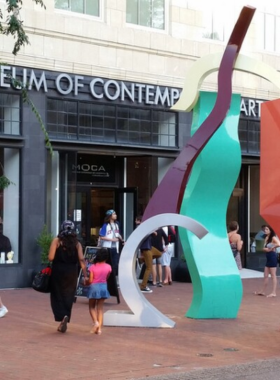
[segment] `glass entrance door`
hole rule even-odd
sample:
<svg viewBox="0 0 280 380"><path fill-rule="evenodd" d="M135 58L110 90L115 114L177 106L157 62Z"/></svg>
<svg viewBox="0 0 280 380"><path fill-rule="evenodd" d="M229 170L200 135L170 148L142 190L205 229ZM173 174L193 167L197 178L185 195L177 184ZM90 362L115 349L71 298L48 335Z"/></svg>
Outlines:
<svg viewBox="0 0 280 380"><path fill-rule="evenodd" d="M115 209L117 213L120 224L121 232L125 241L136 227L134 222L137 215L137 205L138 193L137 188L120 188L115 190Z"/></svg>
<svg viewBox="0 0 280 380"><path fill-rule="evenodd" d="M105 214L107 210L114 209L117 213L121 231L124 238L128 237L133 230L134 226L134 220L136 215L137 195L137 189L126 188L120 189L111 188L81 187L78 186L75 195L75 206L74 210L70 210L69 218L74 220L78 237L83 246L93 246L97 245L99 230L104 222ZM69 200L73 197L73 193L69 198Z"/></svg>

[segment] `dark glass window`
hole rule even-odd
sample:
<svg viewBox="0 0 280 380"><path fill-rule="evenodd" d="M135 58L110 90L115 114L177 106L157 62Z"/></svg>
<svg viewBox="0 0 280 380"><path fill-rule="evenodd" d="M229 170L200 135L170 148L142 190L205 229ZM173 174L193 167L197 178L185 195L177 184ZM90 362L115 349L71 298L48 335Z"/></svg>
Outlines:
<svg viewBox="0 0 280 380"><path fill-rule="evenodd" d="M241 150L243 154L245 153L255 155L259 155L260 153L260 122L258 121L253 120L241 119L239 123L239 138L241 146Z"/></svg>
<svg viewBox="0 0 280 380"><path fill-rule="evenodd" d="M48 99L47 104L47 127L50 138L68 139L75 140L77 139L77 102L58 100Z"/></svg>
<svg viewBox="0 0 280 380"><path fill-rule="evenodd" d="M161 111L150 109L131 108L124 106L114 106L75 101L48 99L47 106L47 128L51 139L60 139L83 140L95 142L112 143L118 143L136 145L148 145L160 147L177 147L177 114L173 112Z"/></svg>

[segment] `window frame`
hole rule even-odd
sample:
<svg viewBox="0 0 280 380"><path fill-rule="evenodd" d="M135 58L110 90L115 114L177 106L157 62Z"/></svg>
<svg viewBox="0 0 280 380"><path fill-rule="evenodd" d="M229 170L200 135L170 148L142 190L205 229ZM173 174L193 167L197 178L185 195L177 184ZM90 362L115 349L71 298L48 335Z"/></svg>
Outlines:
<svg viewBox="0 0 280 380"><path fill-rule="evenodd" d="M280 50L280 45L279 47L280 39L280 16L279 12L274 13L270 11L261 10L256 16L256 23L258 26L257 32L258 48L261 51L265 53L274 54L279 54ZM272 46L268 46L267 41L270 33L273 39ZM269 31L267 25L271 27L272 22L269 22L268 17L273 17L273 26L271 31Z"/></svg>
<svg viewBox="0 0 280 380"><path fill-rule="evenodd" d="M93 103L88 101L68 99L58 99L55 97L47 97L46 122L47 130L51 140L55 141L59 140L94 143L101 144L122 144L126 146L140 146L161 149L178 149L179 121L177 113L171 110L163 108L143 107L133 107L123 104ZM75 127L70 124L60 123L60 119L59 114L66 115L65 106L66 102L71 102L76 104L77 114L76 113L77 125ZM174 145L166 145L156 144L152 142L157 136L159 141L173 141ZM92 107L89 113L83 113L80 107L86 104ZM81 120L86 119L84 116L88 116L90 125L82 125ZM52 109L47 106L49 102L56 102L56 108ZM158 130L159 132L153 130L161 126L167 128L168 132ZM149 124L149 130L145 131L141 129L141 125ZM99 126L94 128L94 119L99 119ZM100 108L101 113L94 115L95 110L94 107ZM139 131L133 130L136 122L139 124ZM126 134L129 140L122 140L120 136ZM135 136L135 141L138 136L138 141L134 142L130 141L131 136ZM149 117L142 118L143 112L148 112ZM143 142L143 141L149 137L151 143ZM76 129L76 135L70 131L74 128ZM58 108L58 102L64 103ZM110 109L110 115L105 111ZM48 118L52 116L52 121ZM159 119L154 119L156 115ZM112 123L108 124L111 119ZM160 116L164 117L161 120ZM126 112L127 117L124 116Z"/></svg>
<svg viewBox="0 0 280 380"><path fill-rule="evenodd" d="M94 20L104 22L104 1L106 0L98 0L99 2L99 8L100 12L99 16L96 16L85 13L81 13L70 10L69 10L58 8L57 9L54 3L54 8L55 12L63 14L74 17L78 17L94 19ZM82 0L84 1L86 0Z"/></svg>
<svg viewBox="0 0 280 380"><path fill-rule="evenodd" d="M169 16L169 0L163 0L164 2L164 28L162 29L155 28L129 22L127 22L127 13L125 13L125 26L128 27L134 28L151 32L153 31L154 32L160 33L167 34L169 30L169 22L168 24Z"/></svg>
<svg viewBox="0 0 280 380"><path fill-rule="evenodd" d="M220 20L219 22L220 12L217 19L217 14L214 9L208 12L209 13L204 12L203 16L204 20L205 30L202 35L202 38L209 41L209 40L214 41L219 43L223 43L225 42L226 28L224 22L220 28ZM212 13L209 15L211 18L211 29L212 30L208 29L208 25L206 25L205 16L207 13L207 17L210 12ZM222 31L222 36L219 38L213 38L214 34L220 35L219 34L216 30L216 26L217 24L220 30L221 27ZM206 34L210 34L210 37L206 36Z"/></svg>
<svg viewBox="0 0 280 380"><path fill-rule="evenodd" d="M0 137L8 136L17 137L21 137L22 135L22 98L20 94L16 94L11 92L0 92L0 97L3 96L9 96L13 98L11 99L17 99L18 103L18 107L12 106L10 105L12 104L2 106L0 101ZM6 110L4 109L9 110L18 110L18 120L13 120L13 118L11 118L7 120L5 118L5 111L3 117L1 117L1 112ZM18 124L17 129L18 129L18 133L9 133L5 132L5 122L9 122L12 126L13 122ZM3 132L1 132L1 125L3 122ZM10 131L12 131L12 127L9 127ZM13 116L13 111L12 114Z"/></svg>

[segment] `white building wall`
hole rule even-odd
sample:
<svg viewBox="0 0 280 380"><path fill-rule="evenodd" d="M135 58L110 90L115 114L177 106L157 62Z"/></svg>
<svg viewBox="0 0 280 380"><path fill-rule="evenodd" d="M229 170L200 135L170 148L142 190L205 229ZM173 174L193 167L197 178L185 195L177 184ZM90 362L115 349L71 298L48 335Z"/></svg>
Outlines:
<svg viewBox="0 0 280 380"><path fill-rule="evenodd" d="M101 19L71 12L61 11L54 8L54 0L45 0L46 10L37 5L31 0L25 0L21 12L21 16L31 44L21 49L20 53L15 58L11 53L14 40L10 37L0 36L1 61L14 65L65 72L163 85L182 87L186 71L199 57L216 52L224 51L226 43L203 38L203 20L210 4L218 12L222 12L226 20L226 34L230 33L244 3L240 0L232 2L217 1L197 1L169 0L167 7L168 22L166 31L158 31L126 23L126 0L104 0ZM280 56L275 53L269 53L261 50L261 37L258 26L258 15L261 10L269 10L275 14L280 14L277 1L251 1L251 6L257 6L257 10L244 42L241 52L271 65L277 69L280 67ZM235 72L233 76L233 91L243 94L241 96L267 99L273 99L279 96L279 90L272 84L252 75ZM213 74L205 79L201 89L212 91L216 90L217 74ZM5 9L5 2L0 0L0 8Z"/></svg>

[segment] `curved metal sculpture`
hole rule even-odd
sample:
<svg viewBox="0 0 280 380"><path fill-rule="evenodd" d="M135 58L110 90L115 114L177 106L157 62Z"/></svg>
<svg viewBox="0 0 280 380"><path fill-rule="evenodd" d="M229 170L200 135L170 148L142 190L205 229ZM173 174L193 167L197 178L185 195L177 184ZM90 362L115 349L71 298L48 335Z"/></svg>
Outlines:
<svg viewBox="0 0 280 380"><path fill-rule="evenodd" d="M207 234L207 230L200 224L188 217L176 214L161 214L151 218L137 227L130 236L123 248L119 265L119 283L122 295L127 304L130 308L130 311L109 311L104 314L104 324L112 326L155 327L174 327L175 322L169 319L153 306L148 301L141 292L136 278L135 267L135 253L141 241L147 236L159 228L169 224L181 226L182 228L190 230L199 240Z"/></svg>
<svg viewBox="0 0 280 380"><path fill-rule="evenodd" d="M195 105L198 99L200 86L205 78L212 73L218 71L223 54L219 52L207 55L197 60L193 66L189 69L185 79L184 85L179 99L171 109L181 111L191 111ZM250 57L248 57L242 54L239 54L234 65L234 70L245 72L256 75L265 79L280 88L280 77L279 72L267 64Z"/></svg>

